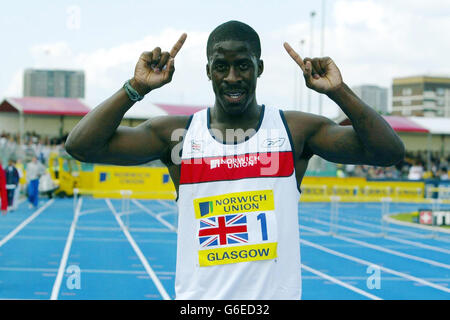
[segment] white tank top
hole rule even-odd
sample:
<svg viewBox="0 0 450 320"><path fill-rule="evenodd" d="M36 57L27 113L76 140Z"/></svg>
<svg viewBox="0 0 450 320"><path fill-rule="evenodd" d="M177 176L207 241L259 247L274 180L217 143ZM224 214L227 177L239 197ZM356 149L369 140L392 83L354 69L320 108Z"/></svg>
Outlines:
<svg viewBox="0 0 450 320"><path fill-rule="evenodd" d="M295 174L292 143L282 111L262 106L261 119L255 134L242 143L224 144L225 139L215 139L209 127L209 108L194 114L183 142L178 208L179 212L175 291L177 299L266 299L301 299L301 279L298 210L299 195Z"/></svg>

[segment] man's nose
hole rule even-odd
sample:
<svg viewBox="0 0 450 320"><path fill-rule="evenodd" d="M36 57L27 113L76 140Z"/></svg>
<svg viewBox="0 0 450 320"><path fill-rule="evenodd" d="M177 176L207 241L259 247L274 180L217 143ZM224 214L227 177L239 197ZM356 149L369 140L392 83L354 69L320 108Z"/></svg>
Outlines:
<svg viewBox="0 0 450 320"><path fill-rule="evenodd" d="M238 71L232 66L232 68L231 66L227 75L224 80L225 81L229 83L235 83L242 80Z"/></svg>

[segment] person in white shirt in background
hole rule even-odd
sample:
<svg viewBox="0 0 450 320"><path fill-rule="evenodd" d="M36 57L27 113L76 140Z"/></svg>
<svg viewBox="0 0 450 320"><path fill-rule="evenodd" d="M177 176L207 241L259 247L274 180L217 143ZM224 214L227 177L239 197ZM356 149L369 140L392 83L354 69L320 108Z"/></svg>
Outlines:
<svg viewBox="0 0 450 320"><path fill-rule="evenodd" d="M31 208L35 208L38 206L39 196L39 179L44 173L44 168L42 164L38 161L36 156L33 156L31 162L28 163L26 167L26 174L28 185L28 201L30 202L29 207Z"/></svg>
<svg viewBox="0 0 450 320"><path fill-rule="evenodd" d="M445 181L449 179L448 174L448 172L447 167L443 167L443 168L439 170L438 175L438 176L440 179L441 180L445 180Z"/></svg>
<svg viewBox="0 0 450 320"><path fill-rule="evenodd" d="M420 161L416 161L414 165L410 167L408 177L409 180L418 180L422 179L424 173L424 169Z"/></svg>

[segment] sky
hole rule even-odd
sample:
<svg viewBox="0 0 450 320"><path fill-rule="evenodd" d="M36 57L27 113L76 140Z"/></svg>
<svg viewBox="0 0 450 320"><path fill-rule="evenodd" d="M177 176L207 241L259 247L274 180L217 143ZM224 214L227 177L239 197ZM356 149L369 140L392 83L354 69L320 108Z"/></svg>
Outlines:
<svg viewBox="0 0 450 320"><path fill-rule="evenodd" d="M341 71L345 83L350 86L372 84L390 88L393 78L423 74L450 76L450 36L450 0L293 0L271 1L267 0L187 1L173 0L169 1L137 0L131 1L101 0L79 1L52 0L29 1L20 0L10 1L1 0L0 39L1 46L0 99L23 96L23 73L26 68L48 68L84 70L86 77L85 102L93 108L120 89L124 82L133 76L134 68L141 52L150 51L158 46L168 52L184 31L189 35L175 62L176 69L172 82L152 92L142 102L213 106L214 95L206 74L206 42L209 34L217 25L230 20L239 20L252 26L260 36L265 73L258 79L257 102L285 109L308 111L334 118L340 109L324 95L322 113L319 109L320 96L306 88L299 69L283 48L283 42L287 40L302 57L330 56ZM317 13L311 19L311 12Z"/></svg>

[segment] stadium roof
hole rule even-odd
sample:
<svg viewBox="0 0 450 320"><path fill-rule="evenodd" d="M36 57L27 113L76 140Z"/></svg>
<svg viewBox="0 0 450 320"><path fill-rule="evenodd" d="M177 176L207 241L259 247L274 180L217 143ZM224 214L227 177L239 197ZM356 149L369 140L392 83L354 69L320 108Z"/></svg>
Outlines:
<svg viewBox="0 0 450 320"><path fill-rule="evenodd" d="M416 117L409 117L409 120L410 119L416 123L427 129L433 134L435 134L450 135L450 118L442 118Z"/></svg>
<svg viewBox="0 0 450 320"><path fill-rule="evenodd" d="M53 115L66 116L83 116L89 112L91 108L79 99L69 98L41 97L25 97L21 98L7 98L0 103L0 112L21 112L25 114ZM148 101L143 101L136 104L125 114L124 118L129 119L146 119L157 116L172 115L190 115L206 107L206 106L179 105L169 104L154 104Z"/></svg>
<svg viewBox="0 0 450 320"><path fill-rule="evenodd" d="M129 119L146 119L158 116L171 115L190 115L207 107L205 106L178 105L168 104L153 103L144 100L134 105L125 115L124 118Z"/></svg>
<svg viewBox="0 0 450 320"><path fill-rule="evenodd" d="M83 116L88 113L91 109L79 99L71 98L40 97L39 97L25 97L21 98L6 98L0 105L0 112L21 112L25 114L53 115L72 116Z"/></svg>
<svg viewBox="0 0 450 320"><path fill-rule="evenodd" d="M201 106L183 105L163 104L157 103L156 106L157 106L163 110L169 115L190 115L207 107L205 106Z"/></svg>
<svg viewBox="0 0 450 320"><path fill-rule="evenodd" d="M426 133L430 132L430 130L423 126L413 121L406 117L396 116L382 116L396 132L407 132ZM351 124L350 120L347 118L344 120L339 122L340 125L349 125Z"/></svg>
<svg viewBox="0 0 450 320"><path fill-rule="evenodd" d="M147 119L152 117L163 116L168 114L163 110L154 104L153 104L148 101L144 100L140 102L135 104L125 113L124 118L127 119Z"/></svg>
<svg viewBox="0 0 450 320"><path fill-rule="evenodd" d="M416 123L405 117L397 116L383 116L383 117L390 125L396 132L408 132L427 133L430 131L429 130L421 125Z"/></svg>

